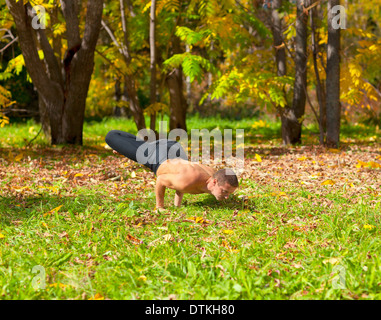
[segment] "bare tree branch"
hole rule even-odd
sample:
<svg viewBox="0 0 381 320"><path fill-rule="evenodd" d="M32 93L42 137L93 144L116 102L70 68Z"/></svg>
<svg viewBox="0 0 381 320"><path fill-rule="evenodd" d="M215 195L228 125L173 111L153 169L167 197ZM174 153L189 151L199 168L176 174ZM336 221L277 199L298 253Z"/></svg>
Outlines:
<svg viewBox="0 0 381 320"><path fill-rule="evenodd" d="M18 41L18 37L14 38L13 39L13 40L6 45L1 49L0 48L0 53L4 52L5 50L15 42Z"/></svg>
<svg viewBox="0 0 381 320"><path fill-rule="evenodd" d="M122 24L122 28L124 37L124 41L123 52L127 62L130 62L131 58L129 51L129 42L128 35L127 22L125 14L124 5L124 0L120 0L120 7Z"/></svg>
<svg viewBox="0 0 381 320"><path fill-rule="evenodd" d="M121 54L124 55L123 52L122 46L119 43L113 33L111 29L109 28L104 20L101 21L102 26L106 31L111 39L114 43L115 45L118 49Z"/></svg>

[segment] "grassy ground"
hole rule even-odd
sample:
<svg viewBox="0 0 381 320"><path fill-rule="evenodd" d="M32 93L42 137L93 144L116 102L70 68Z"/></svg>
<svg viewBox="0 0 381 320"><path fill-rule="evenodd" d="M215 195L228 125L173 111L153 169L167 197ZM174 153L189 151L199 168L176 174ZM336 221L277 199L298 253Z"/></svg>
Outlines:
<svg viewBox="0 0 381 320"><path fill-rule="evenodd" d="M159 214L154 212L154 175L126 158L115 156L104 147L104 137L110 129L119 129L136 132L133 122L126 120L106 120L100 123L87 123L84 130L84 146L77 148L59 146L52 149L40 135L29 149L22 148L38 132L39 126L31 122L2 128L0 142L0 299L381 299L380 219L381 207L381 146L379 129L360 125L343 127L343 144L339 150L328 150L312 145L317 143L316 127L304 129L304 146L283 148L280 144L278 123L264 123L252 118L235 122L222 119L201 119L194 117L188 121L189 128L245 128L245 172L241 176L241 184L235 195L219 204L211 195L185 195L183 208L176 209L172 206L174 191L167 191L165 200L170 210Z"/></svg>

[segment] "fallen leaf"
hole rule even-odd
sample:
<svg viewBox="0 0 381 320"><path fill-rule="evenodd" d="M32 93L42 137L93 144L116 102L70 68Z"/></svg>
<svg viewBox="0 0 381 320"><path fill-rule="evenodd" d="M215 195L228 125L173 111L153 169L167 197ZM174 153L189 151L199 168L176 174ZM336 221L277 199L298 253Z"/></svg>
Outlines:
<svg viewBox="0 0 381 320"><path fill-rule="evenodd" d="M145 282L147 279L147 277L143 275L142 275L138 277L138 280L143 281Z"/></svg>
<svg viewBox="0 0 381 320"><path fill-rule="evenodd" d="M370 167L375 169L376 168L381 168L381 164L378 163L373 161L369 161L371 162L368 162L368 164Z"/></svg>
<svg viewBox="0 0 381 320"><path fill-rule="evenodd" d="M126 237L127 239L128 240L136 244L142 244L143 242L143 241L136 238L128 234Z"/></svg>
<svg viewBox="0 0 381 320"><path fill-rule="evenodd" d="M357 165L356 163L356 168L361 168L366 166L366 163L360 160L359 159Z"/></svg>
<svg viewBox="0 0 381 320"><path fill-rule="evenodd" d="M320 184L322 185L334 185L335 183L336 182L330 179L326 180L325 181Z"/></svg>
<svg viewBox="0 0 381 320"><path fill-rule="evenodd" d="M19 162L23 157L24 156L23 153L21 153L17 155L14 159L14 161Z"/></svg>
<svg viewBox="0 0 381 320"><path fill-rule="evenodd" d="M256 154L255 153L255 157L257 161L258 162L262 162L262 159L260 155Z"/></svg>
<svg viewBox="0 0 381 320"><path fill-rule="evenodd" d="M203 223L204 221L203 217L197 217L195 220L196 223Z"/></svg>
<svg viewBox="0 0 381 320"><path fill-rule="evenodd" d="M62 289L66 289L64 288L68 287L70 286L62 283L52 283L54 284L49 284L49 287L58 287Z"/></svg>
<svg viewBox="0 0 381 320"><path fill-rule="evenodd" d="M334 257L327 259L323 260L324 265L325 264L329 263L334 265L340 262L340 259L339 258L335 258Z"/></svg>
<svg viewBox="0 0 381 320"><path fill-rule="evenodd" d="M58 210L64 205L61 205L43 214L44 217L48 215L50 215L54 213L54 212L58 212Z"/></svg>
<svg viewBox="0 0 381 320"><path fill-rule="evenodd" d="M173 238L171 234L168 234L163 236L164 240L169 241L173 239Z"/></svg>
<svg viewBox="0 0 381 320"><path fill-rule="evenodd" d="M101 294L97 293L92 297L87 300L104 300L104 298Z"/></svg>

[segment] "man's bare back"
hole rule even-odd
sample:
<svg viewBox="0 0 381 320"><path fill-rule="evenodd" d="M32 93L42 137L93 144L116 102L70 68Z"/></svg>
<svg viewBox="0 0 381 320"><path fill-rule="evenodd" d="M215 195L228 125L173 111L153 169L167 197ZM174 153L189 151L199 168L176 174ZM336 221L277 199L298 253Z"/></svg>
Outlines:
<svg viewBox="0 0 381 320"><path fill-rule="evenodd" d="M215 170L205 165L191 162L181 159L168 159L160 165L157 171L157 176L155 192L156 194L156 208L164 208L164 198L165 188L176 189L175 202L175 206L180 206L184 193L196 194L205 193L213 194L218 200L221 200L228 197L236 188L226 184L223 186L219 186L213 177Z"/></svg>

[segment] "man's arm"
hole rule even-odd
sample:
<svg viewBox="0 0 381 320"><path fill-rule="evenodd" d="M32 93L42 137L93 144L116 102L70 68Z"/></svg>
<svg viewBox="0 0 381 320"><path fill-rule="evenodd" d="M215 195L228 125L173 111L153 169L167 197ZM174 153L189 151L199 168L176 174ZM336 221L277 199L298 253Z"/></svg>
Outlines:
<svg viewBox="0 0 381 320"><path fill-rule="evenodd" d="M156 195L156 208L164 208L164 203L165 187L162 181L162 178L161 180L159 176L156 181L155 193Z"/></svg>
<svg viewBox="0 0 381 320"><path fill-rule="evenodd" d="M188 186L193 183L194 179L196 177L194 173L185 175L183 174L173 174L167 173L169 174L162 174L157 177L156 184L156 208L164 208L164 196L165 188L176 189L175 201L175 205L179 207L181 203L183 197L184 191L189 193L189 189L186 191Z"/></svg>
<svg viewBox="0 0 381 320"><path fill-rule="evenodd" d="M182 193L178 191L176 191L174 202L174 205L178 207L182 206L181 205L181 204L183 197L184 193Z"/></svg>

